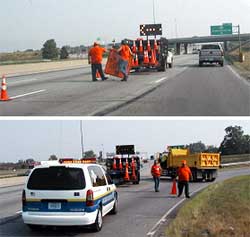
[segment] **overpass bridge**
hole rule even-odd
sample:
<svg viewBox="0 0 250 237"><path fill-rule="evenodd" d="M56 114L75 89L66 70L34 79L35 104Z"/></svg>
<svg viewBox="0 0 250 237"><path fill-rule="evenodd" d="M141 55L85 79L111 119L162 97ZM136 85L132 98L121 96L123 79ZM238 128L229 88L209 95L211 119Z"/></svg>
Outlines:
<svg viewBox="0 0 250 237"><path fill-rule="evenodd" d="M250 33L246 33L248 34L238 34L229 35L209 36L205 36L197 37L199 36L181 38L177 38L169 39L169 44L174 44L176 47L176 53L179 54L180 54L181 49L181 45L184 45L185 53L187 53L188 46L189 44L206 43L212 43L219 42L224 43L224 47L227 52L228 48L228 42L233 41L239 41L239 37L241 41L246 41L250 40Z"/></svg>

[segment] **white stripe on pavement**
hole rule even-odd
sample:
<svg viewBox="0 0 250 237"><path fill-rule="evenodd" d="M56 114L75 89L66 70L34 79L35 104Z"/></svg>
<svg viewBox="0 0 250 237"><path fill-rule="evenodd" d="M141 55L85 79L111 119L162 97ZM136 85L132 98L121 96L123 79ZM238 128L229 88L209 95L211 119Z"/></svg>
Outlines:
<svg viewBox="0 0 250 237"><path fill-rule="evenodd" d="M168 210L166 214L163 215L163 216L154 226L147 234L148 237L153 237L156 233L162 223L166 222L166 219L169 214L183 202L187 199L185 198L184 198L177 203L169 210ZM206 187L201 187L191 193L190 196L192 196L196 193L205 188Z"/></svg>
<svg viewBox="0 0 250 237"><path fill-rule="evenodd" d="M154 83L159 83L167 79L167 77L165 77L158 79L157 81L151 82Z"/></svg>
<svg viewBox="0 0 250 237"><path fill-rule="evenodd" d="M38 90L40 91L36 91L24 94L20 95L18 95L10 98L13 99L20 98L26 96L40 93L45 91L47 90Z"/></svg>

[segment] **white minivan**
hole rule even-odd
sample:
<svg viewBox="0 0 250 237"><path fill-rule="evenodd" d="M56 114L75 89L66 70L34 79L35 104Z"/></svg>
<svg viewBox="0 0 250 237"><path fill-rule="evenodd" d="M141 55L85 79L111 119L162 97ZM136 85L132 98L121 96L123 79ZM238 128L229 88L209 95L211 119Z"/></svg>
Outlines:
<svg viewBox="0 0 250 237"><path fill-rule="evenodd" d="M103 223L102 219L108 212L116 214L117 210L118 198L116 187L109 176L101 166L95 163L95 159L84 159L80 160L68 159L62 159L58 161L48 162L34 168L28 178L23 191L22 200L23 207L22 210L22 216L24 223L28 225L31 229L36 229L42 226L90 226L96 231L100 231Z"/></svg>

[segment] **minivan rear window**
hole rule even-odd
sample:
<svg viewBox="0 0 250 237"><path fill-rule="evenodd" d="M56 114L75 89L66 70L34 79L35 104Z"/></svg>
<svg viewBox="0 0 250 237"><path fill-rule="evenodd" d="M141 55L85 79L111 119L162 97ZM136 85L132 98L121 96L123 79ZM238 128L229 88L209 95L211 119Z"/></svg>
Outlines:
<svg viewBox="0 0 250 237"><path fill-rule="evenodd" d="M33 171L28 181L27 188L33 190L77 190L84 189L85 187L85 180L84 175L82 169L78 168L71 168L60 166L60 167L38 168Z"/></svg>
<svg viewBox="0 0 250 237"><path fill-rule="evenodd" d="M220 46L218 45L204 45L203 44L202 49L210 49L208 50L212 49L216 49L220 50Z"/></svg>

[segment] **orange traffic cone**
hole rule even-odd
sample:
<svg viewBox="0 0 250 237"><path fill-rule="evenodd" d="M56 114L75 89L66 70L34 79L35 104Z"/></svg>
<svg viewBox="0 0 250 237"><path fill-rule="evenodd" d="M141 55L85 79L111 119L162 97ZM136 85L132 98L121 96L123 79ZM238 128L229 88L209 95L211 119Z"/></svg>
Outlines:
<svg viewBox="0 0 250 237"><path fill-rule="evenodd" d="M150 41L148 39L147 45L147 49L149 53L151 50Z"/></svg>
<svg viewBox="0 0 250 237"><path fill-rule="evenodd" d="M116 170L117 168L116 161L116 157L114 157L113 164L113 170Z"/></svg>
<svg viewBox="0 0 250 237"><path fill-rule="evenodd" d="M171 192L170 194L172 195L176 195L177 194L177 190L176 179L173 179L173 182Z"/></svg>
<svg viewBox="0 0 250 237"><path fill-rule="evenodd" d="M143 63L146 64L150 63L149 62L149 59L148 52L146 49L144 52L144 59Z"/></svg>
<svg viewBox="0 0 250 237"><path fill-rule="evenodd" d="M2 83L1 92L1 96L0 100L2 101L6 101L10 100L9 95L8 97L7 88L6 77L4 74L2 77Z"/></svg>
<svg viewBox="0 0 250 237"><path fill-rule="evenodd" d="M120 157L119 164L119 168L121 171L123 167L122 166L122 162Z"/></svg>
<svg viewBox="0 0 250 237"><path fill-rule="evenodd" d="M138 56L136 53L134 61L134 66L137 67L139 65Z"/></svg>
<svg viewBox="0 0 250 237"><path fill-rule="evenodd" d="M143 50L143 43L141 38L139 46L139 52L141 52L142 54Z"/></svg>
<svg viewBox="0 0 250 237"><path fill-rule="evenodd" d="M154 50L156 50L157 52L158 48L157 41L155 38L154 43Z"/></svg>
<svg viewBox="0 0 250 237"><path fill-rule="evenodd" d="M156 63L156 54L154 49L153 51L152 49L151 54L150 64L155 65Z"/></svg>
<svg viewBox="0 0 250 237"><path fill-rule="evenodd" d="M132 160L131 164L132 170L132 174L131 178L132 180L136 180L137 179L135 171L136 167L136 165L133 157Z"/></svg>
<svg viewBox="0 0 250 237"><path fill-rule="evenodd" d="M96 71L96 79L101 79L101 75L100 75L99 71Z"/></svg>
<svg viewBox="0 0 250 237"><path fill-rule="evenodd" d="M125 174L124 179L125 181L129 181L130 180L129 175L128 168L129 166L128 161L126 158L126 163Z"/></svg>
<svg viewBox="0 0 250 237"><path fill-rule="evenodd" d="M133 44L132 51L134 53L136 53L137 49L135 40L134 42L133 40Z"/></svg>

